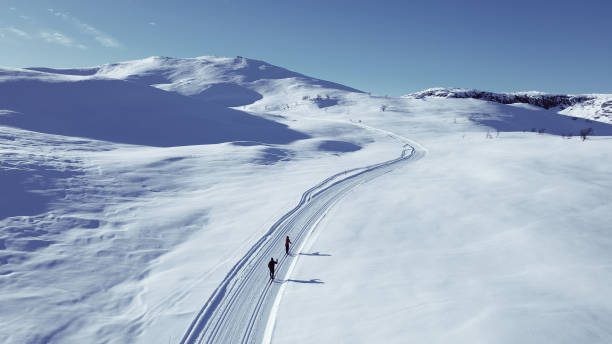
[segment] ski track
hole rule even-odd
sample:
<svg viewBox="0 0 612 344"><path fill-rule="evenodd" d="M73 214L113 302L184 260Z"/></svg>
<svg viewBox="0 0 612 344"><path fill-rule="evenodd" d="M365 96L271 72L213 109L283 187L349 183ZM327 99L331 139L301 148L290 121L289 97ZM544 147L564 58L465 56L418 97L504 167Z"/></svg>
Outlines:
<svg viewBox="0 0 612 344"><path fill-rule="evenodd" d="M421 158L427 153L420 145L398 135L392 135L404 144L402 152L398 158L365 167L343 171L328 178L304 192L298 205L279 219L248 251L229 272L207 301L188 328L180 343L184 344L223 343L256 343L271 341L275 318L284 284L289 283L287 279L294 265L290 263L299 257L299 248L303 247L309 235L331 207L357 186L387 173L410 162ZM267 264L271 257L279 258L274 282L270 281ZM288 256L284 253L284 238L288 234L294 243Z"/></svg>

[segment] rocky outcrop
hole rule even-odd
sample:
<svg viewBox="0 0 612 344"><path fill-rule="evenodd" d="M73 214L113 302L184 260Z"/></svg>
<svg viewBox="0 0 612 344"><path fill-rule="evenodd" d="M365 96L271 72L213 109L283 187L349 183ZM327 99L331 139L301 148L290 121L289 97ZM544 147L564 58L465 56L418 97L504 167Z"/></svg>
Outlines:
<svg viewBox="0 0 612 344"><path fill-rule="evenodd" d="M523 103L530 104L547 109L557 107L563 109L595 98L587 95L570 95L548 94L537 92L496 93L471 89L453 88L432 88L426 90L404 96L404 97L420 99L427 97L462 98L470 98L496 102L504 104ZM610 106L612 112L612 103Z"/></svg>

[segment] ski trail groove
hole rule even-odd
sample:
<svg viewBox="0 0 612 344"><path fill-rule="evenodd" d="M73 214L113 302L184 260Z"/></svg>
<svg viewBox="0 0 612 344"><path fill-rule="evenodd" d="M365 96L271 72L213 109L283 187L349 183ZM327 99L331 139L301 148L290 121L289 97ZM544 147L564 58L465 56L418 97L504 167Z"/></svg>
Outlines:
<svg viewBox="0 0 612 344"><path fill-rule="evenodd" d="M279 219L247 252L232 268L207 301L188 328L180 343L185 344L220 343L257 343L270 341L275 320L275 313L281 297L280 290L292 268L291 261L298 257L291 255L287 256L284 252L284 237L289 234L295 244L291 247L299 248L303 246L308 235L325 215L329 209L355 187L371 180L424 156L426 151L414 143L408 144L406 138L401 155L397 158L380 163L337 173L304 192L298 205ZM270 257L280 257L276 272L277 279L270 283L267 267ZM294 248L293 254L299 254Z"/></svg>

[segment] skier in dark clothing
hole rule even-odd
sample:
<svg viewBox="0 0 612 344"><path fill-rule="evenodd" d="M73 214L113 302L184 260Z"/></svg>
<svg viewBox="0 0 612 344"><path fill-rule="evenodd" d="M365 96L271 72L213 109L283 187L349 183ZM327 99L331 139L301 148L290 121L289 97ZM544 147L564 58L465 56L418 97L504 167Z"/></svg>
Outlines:
<svg viewBox="0 0 612 344"><path fill-rule="evenodd" d="M270 274L270 279L273 280L274 280L275 270L275 265L278 264L278 260L274 260L274 258L271 258L270 263L269 261L268 266Z"/></svg>
<svg viewBox="0 0 612 344"><path fill-rule="evenodd" d="M289 247L292 242L291 241L289 238L289 236L286 236L285 245L286 254L288 255L289 253Z"/></svg>

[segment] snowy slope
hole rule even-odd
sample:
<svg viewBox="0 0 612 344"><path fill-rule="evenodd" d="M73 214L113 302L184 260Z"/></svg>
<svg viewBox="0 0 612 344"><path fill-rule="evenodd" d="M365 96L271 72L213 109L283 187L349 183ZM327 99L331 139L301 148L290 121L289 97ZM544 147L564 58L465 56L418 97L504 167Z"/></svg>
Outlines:
<svg viewBox="0 0 612 344"><path fill-rule="evenodd" d="M541 92L533 91L529 92L497 93L472 89L454 88L433 88L403 96L409 98L422 99L428 97L459 98L470 98L496 102L504 104L529 104L546 109L553 109L564 115L600 121L608 123L612 123L612 95L606 94L569 95L555 94L548 94Z"/></svg>
<svg viewBox="0 0 612 344"><path fill-rule="evenodd" d="M610 323L612 319L610 250L612 243L608 224L600 221L609 218L611 181L608 177L611 140L592 142L587 146L576 140L525 139L521 134L510 134L488 142L482 137L470 135L464 139L444 137L436 144L428 144L429 156L404 171L396 171L356 190L333 210L315 232L314 243L303 250L292 276L281 304L275 329L274 343L350 342L355 343L385 342L390 343L606 343L610 341ZM580 161L588 161L588 169Z"/></svg>
<svg viewBox="0 0 612 344"><path fill-rule="evenodd" d="M608 224L612 208L610 179L612 147L610 126L602 123L598 130L604 135L584 140L560 136L565 126L594 124L581 119L573 120L539 108L526 108L472 99L433 98L421 99L362 98L345 107L328 109L327 118L356 120L363 124L409 137L427 148L428 156L407 168L394 171L354 191L325 217L313 234L313 241L302 249L280 305L272 342L310 343L314 342L389 343L421 342L434 343L574 343L578 342L605 343L611 341L609 321L612 317L610 253L612 239ZM522 120L525 125L549 127L543 134L515 130ZM384 114L379 108L387 104Z"/></svg>
<svg viewBox="0 0 612 344"><path fill-rule="evenodd" d="M296 202L304 190L338 171L380 161L361 150L361 145L376 140L363 133L350 142L341 141L343 135L364 131L350 125L336 124L334 132L311 138L304 131L330 127L305 121L301 132L291 128L274 116L248 114L197 94L183 94L149 86L145 79L162 80L167 76L160 71L174 68L177 75L190 68L198 73L191 76L202 89L232 80L237 83L282 83L310 93L332 86L331 92L353 92L350 88L310 78L259 62L250 70L244 59L200 58L187 60L151 58L110 66L68 70L3 68L0 72L1 185L7 197L1 197L1 292L4 306L0 315L6 325L0 333L3 342L72 342L81 340L107 342L150 342L159 335L166 340L180 337L203 300L227 273L224 268L239 258L246 247L266 229L266 224ZM376 149L381 157L397 155L384 141ZM138 71L136 67L152 63L157 67ZM183 85L186 79L178 77L170 87ZM257 75L267 69L272 71L261 80ZM107 75L121 68L126 75ZM199 235L196 246L186 239ZM229 74L237 69L245 78ZM213 63L216 68L198 68ZM320 162L310 167L312 159Z"/></svg>
<svg viewBox="0 0 612 344"><path fill-rule="evenodd" d="M0 74L0 95L0 107L5 111L0 120L0 124L38 132L90 138L125 143L158 146L176 146L246 140L274 143L283 143L306 137L305 135L294 132L275 122L256 117L212 103L205 103L199 99L161 90L121 79L112 79L95 75L89 76L77 76L19 70L1 69Z"/></svg>
<svg viewBox="0 0 612 344"><path fill-rule="evenodd" d="M288 98L290 94L294 95L298 89L307 89L338 90L352 92L362 92L346 86L310 77L269 64L265 62L242 57L230 58L226 57L206 56L188 59L181 59L155 56L140 60L104 65L94 68L61 70L45 68L30 68L34 70L44 71L52 73L71 75L86 75L130 81L135 83L154 86L163 90L175 92L209 102L230 106L237 106L250 104L266 96L275 95L281 92Z"/></svg>
<svg viewBox="0 0 612 344"><path fill-rule="evenodd" d="M351 88L298 74L260 61L243 58L200 57L191 59L155 57L82 69L0 68L0 186L5 192L0 205L0 341L8 343L162 343L231 342L229 333L248 341L299 342L544 342L611 342L609 323L612 318L610 256L612 239L606 225L611 219L610 185L612 125L579 114L590 109L587 101L577 102L559 113L560 109L463 97L432 96L393 98L371 96ZM293 256L283 257L275 285L267 284L267 270L261 261L281 255L284 232L294 238ZM365 167L400 158L408 143L419 149L421 159L364 174ZM592 130L584 142L577 135L588 127ZM604 103L604 94L592 101Z"/></svg>

